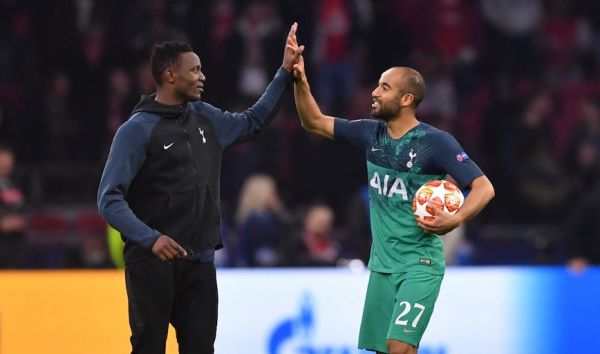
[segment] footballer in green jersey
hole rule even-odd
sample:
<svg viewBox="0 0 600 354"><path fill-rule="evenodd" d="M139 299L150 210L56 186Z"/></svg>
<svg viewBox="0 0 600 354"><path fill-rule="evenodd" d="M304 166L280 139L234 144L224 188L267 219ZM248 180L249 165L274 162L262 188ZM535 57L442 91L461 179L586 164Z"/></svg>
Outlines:
<svg viewBox="0 0 600 354"><path fill-rule="evenodd" d="M445 234L476 215L489 203L495 193L492 184L451 135L419 121L414 114L425 93L425 85L421 74L412 68L394 67L384 72L372 94L372 114L376 119L348 121L323 114L311 93L304 69L303 57L294 67L295 84L294 88L295 102L304 128L310 132L347 144L364 152L367 162L372 238L373 239L369 263L370 275L359 337L359 347L381 353L415 354L433 311L439 292L445 268L442 242L439 236ZM419 187L427 181L445 178L450 175L468 193L462 208L454 215L436 212L433 221L416 220L412 211L412 198Z"/></svg>

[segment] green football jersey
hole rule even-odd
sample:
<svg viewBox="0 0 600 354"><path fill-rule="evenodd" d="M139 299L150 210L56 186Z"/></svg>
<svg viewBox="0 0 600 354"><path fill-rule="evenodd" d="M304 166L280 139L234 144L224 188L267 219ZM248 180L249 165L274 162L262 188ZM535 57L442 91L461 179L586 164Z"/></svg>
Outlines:
<svg viewBox="0 0 600 354"><path fill-rule="evenodd" d="M385 273L420 271L436 274L443 274L445 267L443 244L438 235L427 233L417 225L412 209L412 199L419 187L428 181L445 178L449 174L456 180L461 188L468 186L472 180L483 174L477 165L468 157L455 139L449 134L423 122L398 139L392 139L387 132L387 124L383 121L368 119L352 121L336 119L334 131L335 139L360 149L365 153L367 163L372 241L369 268L374 271Z"/></svg>

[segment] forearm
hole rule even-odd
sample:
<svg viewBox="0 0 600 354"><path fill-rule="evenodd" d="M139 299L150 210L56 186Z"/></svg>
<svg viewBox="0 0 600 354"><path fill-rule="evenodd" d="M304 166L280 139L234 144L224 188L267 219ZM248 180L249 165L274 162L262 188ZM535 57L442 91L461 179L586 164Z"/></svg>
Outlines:
<svg viewBox="0 0 600 354"><path fill-rule="evenodd" d="M285 96L288 91L291 84L292 78L290 73L283 69L279 69L274 78L258 101L251 107L241 114L249 118L249 127L252 133L259 131L269 124L273 119L279 110Z"/></svg>
<svg viewBox="0 0 600 354"><path fill-rule="evenodd" d="M239 113L224 112L217 108L203 102L195 102L192 107L201 115L205 115L212 120L223 148L256 139L275 117L286 95L289 91L292 80L291 74L284 69L279 69L274 78L258 101L251 107L243 112Z"/></svg>
<svg viewBox="0 0 600 354"><path fill-rule="evenodd" d="M299 80L294 85L294 96L298 113L300 117L302 126L309 131L317 124L314 123L318 120L318 116L322 114L310 90L310 86L306 80Z"/></svg>
<svg viewBox="0 0 600 354"><path fill-rule="evenodd" d="M473 181L471 185L471 190L466 199L463 206L459 210L456 215L461 218L461 224L473 218L491 201L495 194L494 188L489 180L486 176L480 176Z"/></svg>
<svg viewBox="0 0 600 354"><path fill-rule="evenodd" d="M333 137L333 129L334 121L333 117L326 116L321 111L312 94L306 78L304 78L297 81L294 85L294 94L297 110L300 117L303 128L310 132L332 139Z"/></svg>
<svg viewBox="0 0 600 354"><path fill-rule="evenodd" d="M139 219L134 213L125 198L128 189L146 159L145 149L152 126L148 126L138 120L134 122L134 117L117 130L98 188L97 203L98 209L104 220L116 229L125 237L144 246L149 249L154 242L159 232L151 228Z"/></svg>
<svg viewBox="0 0 600 354"><path fill-rule="evenodd" d="M128 204L117 190L105 191L100 193L98 204L100 214L104 220L128 239L137 243L148 249L150 249L161 232L153 229L144 223L133 213Z"/></svg>

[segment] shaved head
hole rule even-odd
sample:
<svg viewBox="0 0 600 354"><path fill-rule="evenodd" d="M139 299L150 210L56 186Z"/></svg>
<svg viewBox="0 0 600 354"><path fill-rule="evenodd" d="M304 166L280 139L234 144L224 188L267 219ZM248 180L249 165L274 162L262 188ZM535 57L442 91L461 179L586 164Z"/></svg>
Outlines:
<svg viewBox="0 0 600 354"><path fill-rule="evenodd" d="M398 116L403 108L403 107L414 112L424 97L425 89L424 79L418 71L408 67L393 67L382 73L377 86L372 93L373 103L371 112L374 117L388 120Z"/></svg>
<svg viewBox="0 0 600 354"><path fill-rule="evenodd" d="M412 68L408 67L393 67L388 70L392 76L392 77L396 78L396 77L400 80L398 85L405 93L409 93L414 96L414 100L413 107L416 109L423 99L425 94L425 83L423 78L421 74L416 70Z"/></svg>

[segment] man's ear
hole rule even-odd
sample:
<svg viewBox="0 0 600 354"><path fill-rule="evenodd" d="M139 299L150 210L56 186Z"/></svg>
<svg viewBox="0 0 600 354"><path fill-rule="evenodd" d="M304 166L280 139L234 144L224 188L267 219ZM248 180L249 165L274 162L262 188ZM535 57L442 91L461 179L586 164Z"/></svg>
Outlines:
<svg viewBox="0 0 600 354"><path fill-rule="evenodd" d="M170 84L173 84L175 81L175 72L171 68L167 68L169 69L166 69L163 75L164 75L164 81Z"/></svg>
<svg viewBox="0 0 600 354"><path fill-rule="evenodd" d="M414 100L414 95L412 94L403 94L400 101L402 106L409 106L413 104Z"/></svg>

